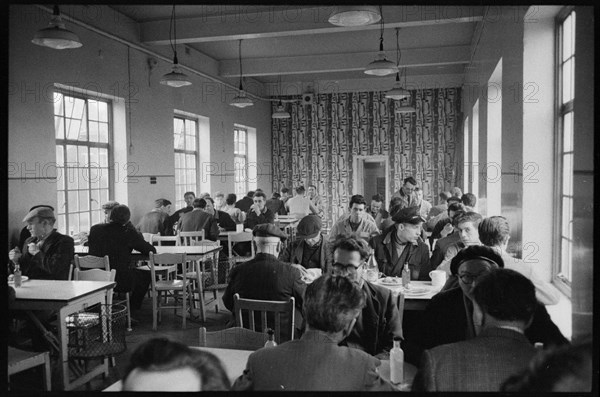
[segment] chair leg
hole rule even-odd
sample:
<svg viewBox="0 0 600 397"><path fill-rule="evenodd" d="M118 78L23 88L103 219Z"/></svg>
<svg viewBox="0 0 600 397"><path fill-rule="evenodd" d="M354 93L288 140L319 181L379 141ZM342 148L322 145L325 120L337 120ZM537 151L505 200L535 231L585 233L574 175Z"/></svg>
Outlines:
<svg viewBox="0 0 600 397"><path fill-rule="evenodd" d="M48 352L44 352L44 367L43 378L45 389L45 391L51 391L51 374L50 357Z"/></svg>
<svg viewBox="0 0 600 397"><path fill-rule="evenodd" d="M153 311L152 309L153 315L153 325L152 327L153 331L157 331L157 317L158 311L157 298L157 292L153 290L152 297L152 305Z"/></svg>
<svg viewBox="0 0 600 397"><path fill-rule="evenodd" d="M185 329L186 327L187 311L187 307L186 303L187 303L186 291L186 287L184 286L181 292L182 308L182 328ZM175 305L176 307L176 302Z"/></svg>
<svg viewBox="0 0 600 397"><path fill-rule="evenodd" d="M127 317L127 331L130 332L132 331L131 322L131 316L130 299L130 295L128 291L125 296L126 296Z"/></svg>

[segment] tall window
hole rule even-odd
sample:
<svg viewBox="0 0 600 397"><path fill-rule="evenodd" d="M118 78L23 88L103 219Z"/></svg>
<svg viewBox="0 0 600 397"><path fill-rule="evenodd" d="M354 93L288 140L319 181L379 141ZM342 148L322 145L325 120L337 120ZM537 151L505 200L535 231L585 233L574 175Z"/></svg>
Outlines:
<svg viewBox="0 0 600 397"><path fill-rule="evenodd" d="M90 230L91 225L101 222L104 216L101 205L111 197L112 179L109 174L111 129L111 107L109 102L82 96L76 96L56 91L54 95L54 111L56 146L57 178L57 207L56 211L59 231L68 235Z"/></svg>
<svg viewBox="0 0 600 397"><path fill-rule="evenodd" d="M248 191L247 165L248 163L248 134L246 129L236 126L234 129L234 165L235 171L234 180L235 194L240 198L244 196Z"/></svg>
<svg viewBox="0 0 600 397"><path fill-rule="evenodd" d="M574 87L575 53L575 11L567 9L559 20L558 31L558 88L557 93L559 114L558 125L559 131L557 143L559 154L558 158L559 174L563 182L559 184L560 210L560 241L558 245L560 253L555 271L555 276L559 283L569 287L572 279L572 256L573 234L572 230L573 214L573 164L574 160L573 141L573 122L574 118L573 105L575 96Z"/></svg>
<svg viewBox="0 0 600 397"><path fill-rule="evenodd" d="M175 195L176 200L175 205L176 208L182 208L186 205L183 199L185 192L192 191L197 195L197 178L196 174L198 153L196 139L198 131L197 120L190 119L179 116L174 116L174 138L175 160L175 186L176 190Z"/></svg>
<svg viewBox="0 0 600 397"><path fill-rule="evenodd" d="M470 164L469 157L470 159L469 142L469 117L467 116L464 123L463 130L463 149L464 153L463 160L464 158L463 173L463 188L465 192L469 191L469 180Z"/></svg>

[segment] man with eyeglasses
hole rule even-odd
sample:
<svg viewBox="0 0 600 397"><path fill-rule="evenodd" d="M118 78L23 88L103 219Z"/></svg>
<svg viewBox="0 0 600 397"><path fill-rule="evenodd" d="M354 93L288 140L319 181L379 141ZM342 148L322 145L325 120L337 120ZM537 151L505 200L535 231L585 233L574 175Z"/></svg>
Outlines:
<svg viewBox="0 0 600 397"><path fill-rule="evenodd" d="M369 248L367 243L361 238L342 236L333 244L334 260L332 271L334 275L343 276L358 284L365 294L366 303L349 335L340 344L362 350L381 359L388 359L389 351L393 345L393 336L402 337L402 324L400 319L396 300L392 295L391 291L383 287L371 283L365 280L366 274L365 266L369 255Z"/></svg>
<svg viewBox="0 0 600 397"><path fill-rule="evenodd" d="M415 190L417 183L413 176L411 176L404 179L403 184L399 191L394 194L391 198L398 197L401 199L400 208L402 208L418 206L418 199L417 194Z"/></svg>
<svg viewBox="0 0 600 397"><path fill-rule="evenodd" d="M436 294L430 301L418 326L420 332L416 334L412 341L407 339L406 360L417 365L422 351L439 345L457 342L470 339L475 336L475 331L473 319L473 299L472 292L474 285L480 277L488 273L493 269L505 267L501 257L492 248L481 246L470 246L460 251L452 260L450 268L453 275L458 277L458 286ZM538 302L530 325L525 331L525 335L533 345L537 342L542 342L545 348L556 345L561 345L568 342L557 327L552 321L544 306Z"/></svg>

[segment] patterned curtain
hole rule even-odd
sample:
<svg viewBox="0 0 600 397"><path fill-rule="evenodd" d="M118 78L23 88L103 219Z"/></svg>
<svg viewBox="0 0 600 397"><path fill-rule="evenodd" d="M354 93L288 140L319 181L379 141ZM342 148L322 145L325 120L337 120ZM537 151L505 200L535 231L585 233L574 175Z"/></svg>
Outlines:
<svg viewBox="0 0 600 397"><path fill-rule="evenodd" d="M285 186L292 189L300 185L314 184L322 197L325 213L324 222L328 228L346 211L353 188L353 156L384 155L389 156L390 172L387 179L392 182L388 187L390 195L401 187L404 177L413 176L424 191L424 198L433 203L437 202L437 194L456 185L457 167L457 138L461 131L461 88L442 88L411 91L410 104L416 108L416 113L395 113L395 107L409 104L407 100L397 101L384 98L385 92L365 92L322 94L316 96L313 104L292 103L286 106L292 117L288 119L273 119L272 125L273 171L273 192Z"/></svg>

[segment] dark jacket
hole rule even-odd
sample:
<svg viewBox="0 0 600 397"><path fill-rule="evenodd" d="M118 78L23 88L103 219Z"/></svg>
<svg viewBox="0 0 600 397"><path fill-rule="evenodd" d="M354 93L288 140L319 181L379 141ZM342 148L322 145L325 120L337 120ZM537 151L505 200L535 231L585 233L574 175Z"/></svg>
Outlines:
<svg viewBox="0 0 600 397"><path fill-rule="evenodd" d="M46 238L40 248L40 252L33 256L28 252L28 243L35 243L39 240L35 237L28 237L21 248L22 255L19 262L21 269L23 275L33 279L60 280L68 280L70 266L73 261L74 255L74 241L71 237L61 234L54 229Z"/></svg>
<svg viewBox="0 0 600 397"><path fill-rule="evenodd" d="M114 289L119 292L128 292L132 290L133 283L130 265L131 260L130 255L134 249L146 255L150 252L156 252L155 248L144 240L141 234L116 222L93 225L88 236L89 248L89 254L95 256L103 256L108 255L111 269L116 269L116 280L117 285Z"/></svg>
<svg viewBox="0 0 600 397"><path fill-rule="evenodd" d="M193 210L193 206L188 206L181 209L177 210L174 214L170 216L171 224L174 224L178 222L183 214L187 213Z"/></svg>
<svg viewBox="0 0 600 397"><path fill-rule="evenodd" d="M198 209L187 213L182 216L179 225L179 230L183 232L198 231L204 230L205 234L205 238L214 241L218 240L219 232L217 222L214 217L201 209Z"/></svg>
<svg viewBox="0 0 600 397"><path fill-rule="evenodd" d="M140 221L136 227L136 229L142 233L150 233L155 234L160 233L161 236L169 236L173 235L173 225L171 221L171 217L167 213L160 211L150 211L143 216Z"/></svg>
<svg viewBox="0 0 600 397"><path fill-rule="evenodd" d="M430 280L429 273L431 270L429 256L429 248L420 238L416 246L410 243L407 243L399 258L394 243L394 238L396 231L396 225L385 230L383 234L373 237L371 241L371 245L374 249L374 254L380 270L387 276L401 276L404 264L408 262L412 280L419 280L426 281Z"/></svg>
<svg viewBox="0 0 600 397"><path fill-rule="evenodd" d="M435 270L441 263L444 259L448 247L455 243L460 242L460 235L456 231L445 237L438 240L437 241L431 257L430 262L432 270Z"/></svg>
<svg viewBox="0 0 600 397"><path fill-rule="evenodd" d="M279 260L283 262L287 262L301 265L307 268L315 267L307 263L308 258L303 258L304 248L306 245L306 240L297 240L286 245L286 248L280 253ZM330 247L326 237L322 236L318 256L320 265L318 268L322 269L323 274L330 272L332 264L332 254L330 251Z"/></svg>
<svg viewBox="0 0 600 397"><path fill-rule="evenodd" d="M432 298L423 314L421 322L420 332L416 337L416 341L406 341L410 348L405 350L407 359L411 362L417 364L422 349L429 349L439 345L462 341L468 338L467 330L468 320L461 287L457 287L437 294ZM525 331L525 335L531 343L542 342L545 348L550 346L568 344L567 340L552 321L544 305L538 304L530 327Z"/></svg>
<svg viewBox="0 0 600 397"><path fill-rule="evenodd" d="M301 279L301 271L289 264L281 262L272 254L259 253L253 259L235 266L231 270L229 283L222 297L225 307L233 313L233 295L238 293L241 298L277 301L287 301L290 297L294 297L298 314L301 313L304 292L307 286ZM289 340L291 336L281 333L281 340ZM299 329L301 321L297 316L295 322ZM260 325L260 320L256 323Z"/></svg>
<svg viewBox="0 0 600 397"><path fill-rule="evenodd" d="M269 223L274 224L274 213L272 212L265 206L263 212L258 216L254 210L248 210L246 219L244 222L244 228L248 228L253 229L256 225L261 224Z"/></svg>
<svg viewBox="0 0 600 397"><path fill-rule="evenodd" d="M241 211L246 212L248 211L253 204L253 198L246 196L243 197L243 198L239 200L235 203L235 207L240 209Z"/></svg>
<svg viewBox="0 0 600 397"><path fill-rule="evenodd" d="M266 201L266 206L275 214L282 215L286 215L287 211L285 207L285 202L280 199L270 199Z"/></svg>
<svg viewBox="0 0 600 397"><path fill-rule="evenodd" d="M236 229L236 224L228 213L220 210L216 210L214 217L217 223L217 225L221 227L227 231L235 231Z"/></svg>
<svg viewBox="0 0 600 397"><path fill-rule="evenodd" d="M403 337L402 324L399 315L397 304L397 299L394 298L390 290L365 281L362 288L365 293L366 301L366 305L361 312L351 332L348 336L341 344L357 348L373 355L389 351L393 346L393 337L398 336Z"/></svg>

